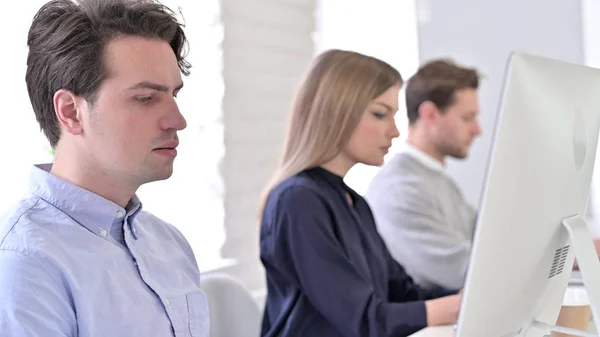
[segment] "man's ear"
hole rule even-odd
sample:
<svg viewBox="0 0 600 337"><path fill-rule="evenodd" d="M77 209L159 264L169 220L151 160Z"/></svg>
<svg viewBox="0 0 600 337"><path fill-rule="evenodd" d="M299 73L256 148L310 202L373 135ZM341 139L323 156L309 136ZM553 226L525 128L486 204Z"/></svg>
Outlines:
<svg viewBox="0 0 600 337"><path fill-rule="evenodd" d="M79 104L82 100L72 92L64 89L60 89L55 94L53 98L53 102L56 115L64 131L77 136L83 132L82 121L81 122L82 111L79 110L84 107Z"/></svg>
<svg viewBox="0 0 600 337"><path fill-rule="evenodd" d="M439 115L439 109L436 104L431 101L427 100L429 101L425 101L419 106L418 110L419 116L419 120L421 120L426 124L430 124L434 123L437 119Z"/></svg>

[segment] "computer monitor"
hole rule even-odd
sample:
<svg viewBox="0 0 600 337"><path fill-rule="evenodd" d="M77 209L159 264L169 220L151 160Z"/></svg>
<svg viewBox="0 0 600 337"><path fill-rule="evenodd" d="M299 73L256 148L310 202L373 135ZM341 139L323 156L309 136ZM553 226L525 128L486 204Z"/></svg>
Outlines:
<svg viewBox="0 0 600 337"><path fill-rule="evenodd" d="M549 330L576 332L554 327L576 256L590 299L596 324L599 329L600 267L590 234L583 219L586 212L600 127L600 70L522 53L513 53L509 60L481 202L456 332L456 337L482 337L545 336ZM577 332L580 336L590 336L582 332Z"/></svg>

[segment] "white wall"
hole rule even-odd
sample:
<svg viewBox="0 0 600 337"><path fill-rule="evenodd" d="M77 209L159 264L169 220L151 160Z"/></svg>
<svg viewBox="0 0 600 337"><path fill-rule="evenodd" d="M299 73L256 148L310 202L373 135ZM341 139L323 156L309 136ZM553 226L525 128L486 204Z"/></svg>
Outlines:
<svg viewBox="0 0 600 337"><path fill-rule="evenodd" d="M483 183L485 166L488 158L506 62L510 52L516 50L579 63L585 62L582 29L582 15L580 9L580 1L538 0L507 0L501 1L483 0L418 0L418 6L420 15L419 28L419 55L422 62L441 56L450 56L460 63L477 67L485 76L480 89L482 136L476 140L468 159L463 162L449 162L449 171L463 189L466 196L473 204L478 205Z"/></svg>
<svg viewBox="0 0 600 337"><path fill-rule="evenodd" d="M9 4L6 12L12 13L12 20L0 20L0 35L2 43L2 53L0 53L0 73L2 77L0 84L0 91L3 96L0 117L2 121L0 125L0 143L2 147L0 154L0 210L17 198L21 194L26 185L31 163L51 160L50 147L40 131L31 108L25 83L25 74L27 51L27 34L31 20L39 7L47 1L43 0L32 0Z"/></svg>
<svg viewBox="0 0 600 337"><path fill-rule="evenodd" d="M593 67L600 68L600 0L581 0L581 6L583 29L583 36L585 56L585 60L586 64Z"/></svg>

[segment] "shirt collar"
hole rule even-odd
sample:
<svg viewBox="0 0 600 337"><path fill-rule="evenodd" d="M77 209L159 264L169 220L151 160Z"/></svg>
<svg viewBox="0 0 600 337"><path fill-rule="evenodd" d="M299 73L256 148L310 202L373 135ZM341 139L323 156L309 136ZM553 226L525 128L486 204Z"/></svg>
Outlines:
<svg viewBox="0 0 600 337"><path fill-rule="evenodd" d="M344 182L344 177L338 175L320 166L319 166L306 170L318 175L322 179L328 182L333 186L339 189L349 193L354 197L358 194Z"/></svg>
<svg viewBox="0 0 600 337"><path fill-rule="evenodd" d="M405 142L403 146L399 152L401 153L405 153L409 155L430 169L441 173L445 173L445 168L443 164L428 154L414 146L406 142Z"/></svg>
<svg viewBox="0 0 600 337"><path fill-rule="evenodd" d="M52 205L70 217L93 233L102 237L106 237L111 231L113 225L121 225L126 218L132 224L134 219L141 210L142 205L138 197L134 195L125 209L118 205L96 194L64 180L50 173L53 164L41 164L34 166L30 174L29 188L31 192Z"/></svg>
<svg viewBox="0 0 600 337"><path fill-rule="evenodd" d="M345 188L347 187L342 177L320 166L318 166L313 168L308 170L308 171L312 171L316 173L326 180L333 184L333 185L337 187Z"/></svg>

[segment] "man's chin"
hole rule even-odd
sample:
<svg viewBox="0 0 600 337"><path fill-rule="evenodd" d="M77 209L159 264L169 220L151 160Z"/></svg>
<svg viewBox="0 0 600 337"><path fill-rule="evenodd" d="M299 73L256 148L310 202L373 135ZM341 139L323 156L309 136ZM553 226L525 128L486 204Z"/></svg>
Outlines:
<svg viewBox="0 0 600 337"><path fill-rule="evenodd" d="M155 172L146 179L146 183L150 183L156 181L160 181L169 179L172 175L173 174L173 170L171 167L170 169L166 169L161 171L157 171Z"/></svg>

